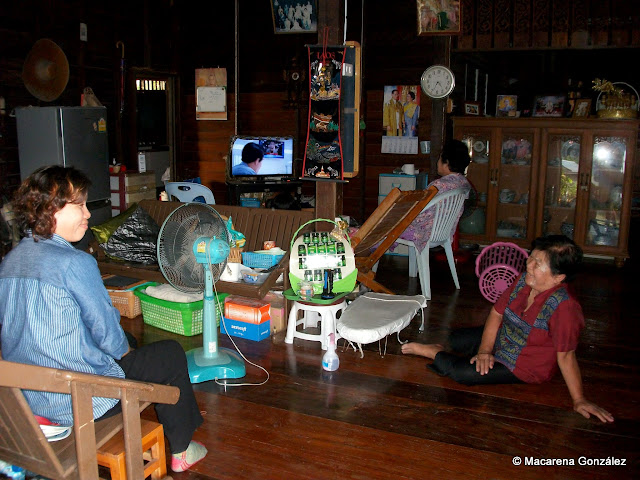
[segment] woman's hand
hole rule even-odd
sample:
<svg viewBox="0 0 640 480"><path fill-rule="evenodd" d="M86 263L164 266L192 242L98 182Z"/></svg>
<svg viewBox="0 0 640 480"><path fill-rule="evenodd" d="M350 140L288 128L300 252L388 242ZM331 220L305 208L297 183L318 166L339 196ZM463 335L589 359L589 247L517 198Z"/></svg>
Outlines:
<svg viewBox="0 0 640 480"><path fill-rule="evenodd" d="M476 363L476 371L483 375L488 374L489 370L493 368L495 360L494 356L489 353L479 353L470 359L470 364Z"/></svg>
<svg viewBox="0 0 640 480"><path fill-rule="evenodd" d="M574 403L574 410L582 415L586 418L590 418L591 414L595 415L598 418L604 423L613 422L614 418L609 412L593 403L586 400L587 399L582 399Z"/></svg>

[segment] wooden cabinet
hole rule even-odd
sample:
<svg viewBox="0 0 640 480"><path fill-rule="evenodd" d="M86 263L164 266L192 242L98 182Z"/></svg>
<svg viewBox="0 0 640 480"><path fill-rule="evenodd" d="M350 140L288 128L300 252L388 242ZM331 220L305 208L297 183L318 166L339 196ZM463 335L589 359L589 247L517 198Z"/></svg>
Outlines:
<svg viewBox="0 0 640 480"><path fill-rule="evenodd" d="M472 160L466 175L477 191L477 200L472 202L460 223L461 239L488 245L496 241L509 241L527 248L536 236L562 233L574 239L587 254L613 257L619 265L628 257L628 240L632 190L632 177L638 132L638 120L620 120L543 118L513 119L460 117L454 119L454 137L468 144Z"/></svg>

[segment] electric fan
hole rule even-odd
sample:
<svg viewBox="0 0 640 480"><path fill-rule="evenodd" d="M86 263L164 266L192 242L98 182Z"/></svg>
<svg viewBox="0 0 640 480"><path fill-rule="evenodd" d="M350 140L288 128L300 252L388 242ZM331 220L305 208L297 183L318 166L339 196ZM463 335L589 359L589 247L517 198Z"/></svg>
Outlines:
<svg viewBox="0 0 640 480"><path fill-rule="evenodd" d="M186 352L191 383L198 383L214 379L231 378L242 378L245 374L245 364L239 354L231 350L218 347L218 341L216 317L218 313L216 307L213 286L224 270L229 253L229 234L225 223L216 211L207 204L189 203L176 208L165 220L160 230L157 248L159 266L164 276L171 285L180 291L191 293L204 291L203 314L203 347Z"/></svg>

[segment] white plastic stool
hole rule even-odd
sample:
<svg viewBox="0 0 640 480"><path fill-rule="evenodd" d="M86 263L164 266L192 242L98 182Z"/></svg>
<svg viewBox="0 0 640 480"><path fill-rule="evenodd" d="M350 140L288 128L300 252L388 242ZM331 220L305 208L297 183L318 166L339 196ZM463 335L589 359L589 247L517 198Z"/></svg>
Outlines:
<svg viewBox="0 0 640 480"><path fill-rule="evenodd" d="M338 313L346 308L346 301L343 299L333 304L326 305L307 303L308 302L295 301L291 309L288 320L287 333L285 337L285 343L292 344L295 337L296 338L313 341L319 341L323 350L326 350L328 345L328 335L332 333L336 334L336 317ZM319 320L321 323L320 334L314 334L304 333L296 328L302 324L304 329L310 326L316 326ZM297 319L299 310L303 312L302 319ZM336 335L336 340L340 337Z"/></svg>

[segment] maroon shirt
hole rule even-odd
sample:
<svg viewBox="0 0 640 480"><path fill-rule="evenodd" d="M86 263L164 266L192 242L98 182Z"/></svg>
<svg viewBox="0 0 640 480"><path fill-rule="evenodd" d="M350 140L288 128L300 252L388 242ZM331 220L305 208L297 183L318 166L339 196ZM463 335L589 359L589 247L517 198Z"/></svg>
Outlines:
<svg viewBox="0 0 640 480"><path fill-rule="evenodd" d="M524 283L526 272L510 288L503 293L494 306L497 312L503 316L494 347L495 360L507 366L519 380L529 383L541 383L550 380L557 371L557 352L566 352L576 350L581 330L584 326L584 316L580 305L567 289L567 285L563 283L537 295L529 309L525 310L531 288Z"/></svg>

